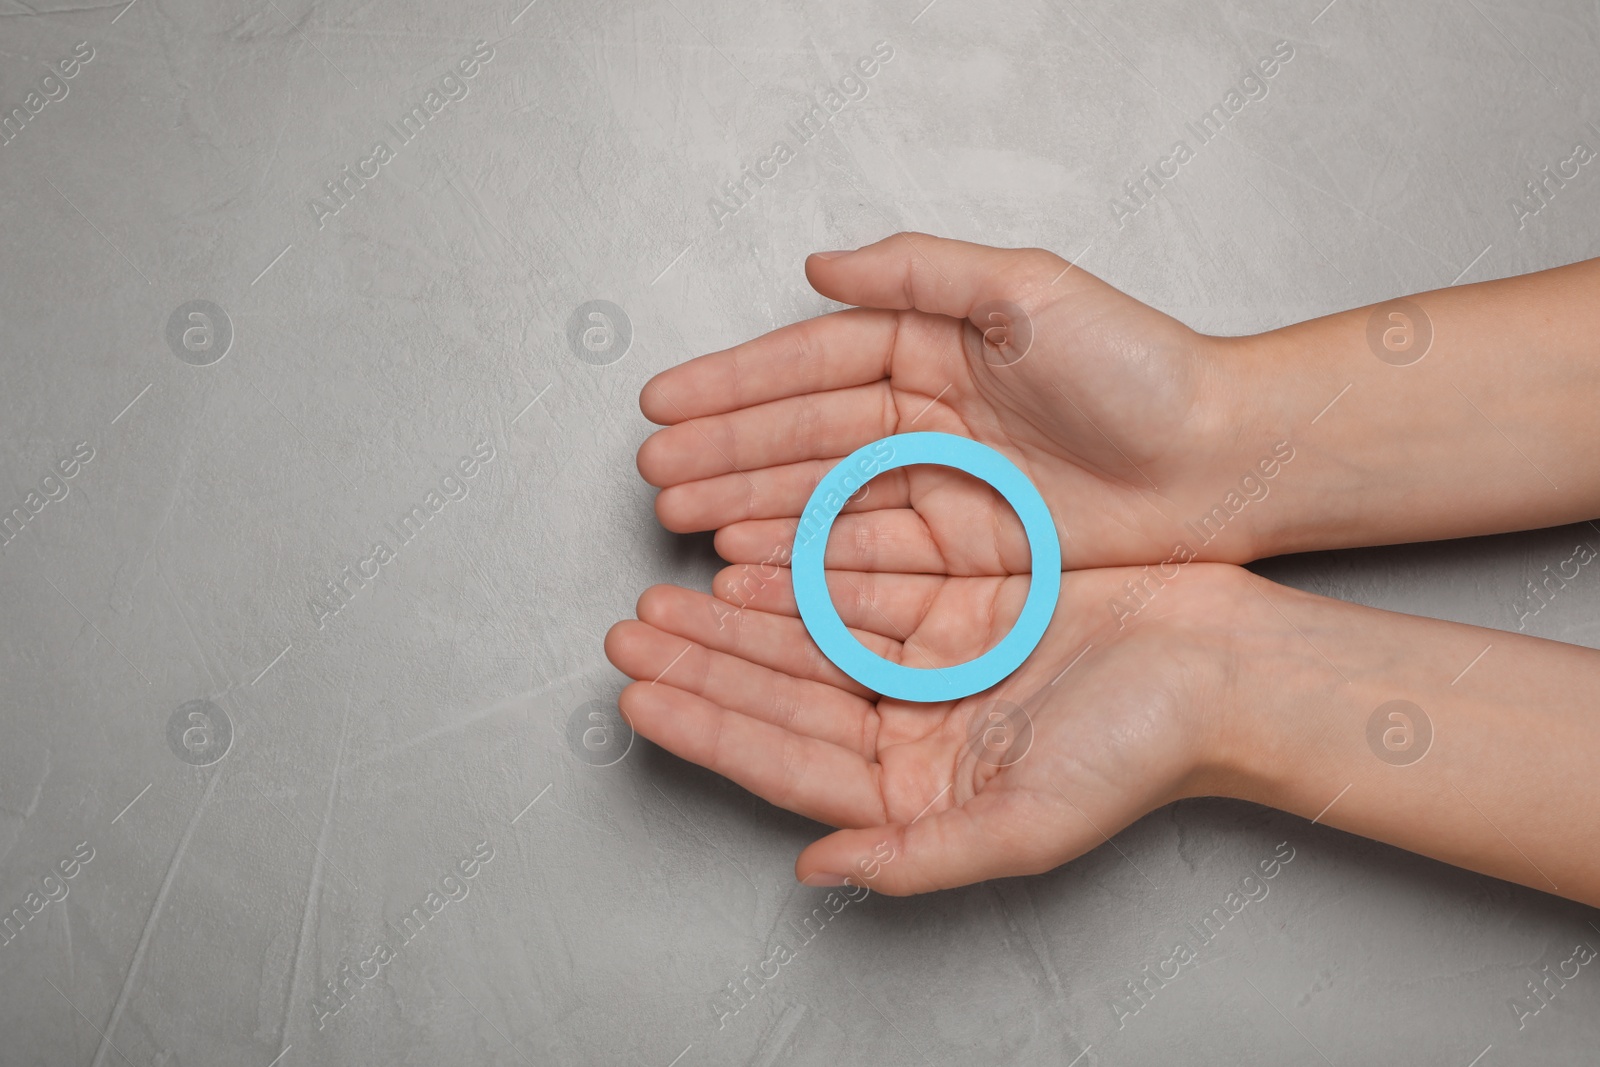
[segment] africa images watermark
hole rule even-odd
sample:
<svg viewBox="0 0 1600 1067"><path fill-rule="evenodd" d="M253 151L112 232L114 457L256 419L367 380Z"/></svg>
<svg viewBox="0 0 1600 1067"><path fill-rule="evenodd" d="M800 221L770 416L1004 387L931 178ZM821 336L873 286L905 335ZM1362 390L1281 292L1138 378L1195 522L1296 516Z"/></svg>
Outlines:
<svg viewBox="0 0 1600 1067"><path fill-rule="evenodd" d="M871 894L868 887L846 878L844 884L828 891L819 905L813 906L798 926L792 919L787 921L790 936L772 939L769 953L756 963L744 966L741 976L729 981L724 989L711 996L710 1009L719 1031L727 1027L730 1020L754 1002L763 990L780 976L782 968L797 959L800 952L826 928L832 920L850 904L866 899ZM857 874L862 881L869 881L898 856L894 847L885 840L874 846L872 855L857 862Z"/></svg>
<svg viewBox="0 0 1600 1067"><path fill-rule="evenodd" d="M382 168L396 158L398 148L403 147L420 135L429 122L436 120L448 104L464 99L470 92L469 83L495 55L493 47L480 39L469 54L454 65L434 85L430 85L420 102L412 104L396 123L387 123L386 127L396 140L393 148L385 138L374 141L368 156L357 161L354 166L346 165L333 180L323 183L328 195L311 198L307 203L320 231L329 219L355 200L355 194L380 175Z"/></svg>
<svg viewBox="0 0 1600 1067"><path fill-rule="evenodd" d="M1433 725L1425 710L1415 703L1404 699L1393 699L1379 706L1370 715L1365 726L1365 735L1369 749L1381 761L1395 767L1407 767L1420 761L1430 752L1434 736Z"/></svg>
<svg viewBox="0 0 1600 1067"><path fill-rule="evenodd" d="M739 605L737 609L722 608L723 597L713 597L710 605L713 615L717 618L719 631L725 628L726 620L748 606L745 595L752 599L770 583L790 561L790 551L786 546L777 545L760 564L746 565L743 576L728 593ZM762 573L762 568L770 568L771 574Z"/></svg>
<svg viewBox="0 0 1600 1067"><path fill-rule="evenodd" d="M848 471L842 477L841 490L830 490L821 501L815 501L813 506L801 516L796 528L795 545L808 544L823 530L824 515L829 521L840 512L845 502L854 497L859 490L885 469L895 456L895 448L887 439L881 439L872 444L869 455L858 457L854 470Z"/></svg>
<svg viewBox="0 0 1600 1067"><path fill-rule="evenodd" d="M70 891L69 882L95 857L95 850L87 840L78 844L69 856L59 861L53 869L38 880L38 890L31 890L23 897L22 902L0 917L0 946L8 945L20 935L31 920L45 910L49 904L65 900Z"/></svg>
<svg viewBox="0 0 1600 1067"><path fill-rule="evenodd" d="M582 762L589 766L601 768L612 766L621 761L631 750L636 735L630 723L623 714L616 699L591 699L574 709L567 722L566 735L570 751Z"/></svg>
<svg viewBox="0 0 1600 1067"><path fill-rule="evenodd" d="M470 883L495 856L493 845L486 839L474 846L472 853L458 861L439 881L437 889L430 889L422 900L402 915L397 923L385 922L385 935L375 943L370 953L353 964L347 959L341 961L335 977L324 982L323 992L312 999L310 1005L318 1030L322 1030L329 1018L342 1012L362 989L379 978L384 968L393 962L403 948L418 936L449 904L464 901L470 893Z"/></svg>
<svg viewBox="0 0 1600 1067"><path fill-rule="evenodd" d="M24 531L49 503L63 501L70 493L70 482L97 454L89 442L82 441L77 443L71 453L58 459L52 470L41 478L37 489L28 491L20 504L0 515L0 547L7 545Z"/></svg>
<svg viewBox="0 0 1600 1067"><path fill-rule="evenodd" d="M414 504L393 523L384 526L394 543L393 548L388 540L375 540L367 553L351 565L342 565L336 578L324 581L323 591L310 594L307 603L318 630L325 628L328 620L338 615L368 584L380 576L382 568L398 558L398 549L410 543L432 519L441 513L449 502L465 500L470 490L470 481L496 458L497 452L492 443L485 439L477 442L470 455L460 458L451 471L440 479L438 488L428 490L420 504Z"/></svg>
<svg viewBox="0 0 1600 1067"><path fill-rule="evenodd" d="M1567 984L1580 976L1583 968L1595 960L1597 951L1588 941L1577 942L1568 955L1554 964L1546 963L1534 970L1536 977L1526 982L1527 995L1508 998L1508 1006L1516 1020L1518 1030L1525 1029L1529 1021L1544 1011L1560 994Z"/></svg>
<svg viewBox="0 0 1600 1067"><path fill-rule="evenodd" d="M19 136L29 123L35 122L50 103L64 100L70 93L69 82L95 57L95 50L86 40L77 44L70 55L47 65L47 71L25 95L20 106L14 106L0 112L0 146L8 145Z"/></svg>
<svg viewBox="0 0 1600 1067"><path fill-rule="evenodd" d="M779 543L759 564L744 564L744 573L724 594L712 599L710 609L718 622L718 631L724 629L728 618L736 615L748 606L747 596L751 601L774 580L791 561L791 551L789 546ZM847 498L849 503L859 503L867 499L871 490L870 484L863 484L860 491ZM721 606L726 598L738 603L738 608L731 609ZM880 455L880 462L887 462L887 457ZM893 446L885 446L891 456ZM770 573L763 573L763 569L770 569Z"/></svg>
<svg viewBox="0 0 1600 1067"><path fill-rule="evenodd" d="M1523 632L1529 619L1537 615L1567 588L1567 584L1580 577L1582 568L1596 559L1597 553L1588 543L1579 543L1574 548L1571 555L1555 565L1553 574L1551 565L1547 564L1541 568L1542 579L1530 579L1526 582L1523 594L1514 601L1513 608L1518 617L1518 630Z"/></svg>
<svg viewBox="0 0 1600 1067"><path fill-rule="evenodd" d="M1239 479L1238 489L1228 491L1221 501L1198 518L1185 523L1183 529L1202 547L1219 537L1230 521L1252 503L1265 500L1271 491L1269 483L1295 456L1295 450L1286 439L1273 445L1270 454L1263 457ZM1121 628L1148 605L1167 582L1176 579L1182 566L1198 558L1197 549L1181 539L1174 546L1168 558L1155 565L1145 565L1138 577L1124 582L1125 596L1108 599L1108 607Z"/></svg>
<svg viewBox="0 0 1600 1067"><path fill-rule="evenodd" d="M1526 227L1528 219L1540 214L1568 183L1579 177L1581 169L1596 158L1596 152L1584 141L1576 141L1568 157L1556 161L1553 172L1550 164L1541 167L1536 178L1528 180L1524 185L1525 194L1508 199L1508 204L1517 220L1519 231Z"/></svg>
<svg viewBox="0 0 1600 1067"><path fill-rule="evenodd" d="M170 749L179 760L193 767L206 767L220 761L231 748L234 736L232 721L224 709L210 699L202 698L185 702L173 711L167 722L167 738Z"/></svg>
<svg viewBox="0 0 1600 1067"><path fill-rule="evenodd" d="M1198 960L1200 954L1249 904L1264 902L1270 891L1269 881L1277 876L1295 858L1296 850L1285 840L1276 845L1273 856L1258 862L1259 878L1253 873L1244 876L1237 887L1226 894L1222 903L1201 918L1198 926L1192 922L1186 924L1194 938L1186 938L1174 945L1168 955L1153 965L1143 965L1135 978L1125 980L1120 994L1111 1001L1110 1006L1117 1019L1119 1030L1125 1027L1128 1019L1144 1010L1153 1000L1156 993L1179 977Z"/></svg>
<svg viewBox="0 0 1600 1067"><path fill-rule="evenodd" d="M1296 56L1293 46L1285 39L1274 44L1271 54L1257 60L1235 87L1230 88L1221 101L1206 111L1196 123L1185 121L1184 128L1197 139L1197 147L1202 147L1220 135L1229 123L1250 103L1264 99L1269 93L1268 81ZM1196 158L1197 150L1181 138L1174 143L1170 152L1159 159L1153 167L1145 166L1139 176L1124 183L1127 200L1111 197L1110 206L1119 228L1150 204L1169 182L1176 178L1181 167Z"/></svg>
<svg viewBox="0 0 1600 1067"><path fill-rule="evenodd" d="M808 110L798 119L787 122L786 129L802 147L826 130L830 121L850 105L865 100L870 90L869 81L896 55L892 44L885 40L875 43L871 53L856 60L851 69L857 72L843 76L836 86L830 85L812 99ZM787 140L779 138L765 155L742 167L738 178L723 183L719 194L708 199L708 206L718 229L745 207L766 184L776 178L783 167L797 158L798 152Z"/></svg>
<svg viewBox="0 0 1600 1067"><path fill-rule="evenodd" d="M1375 305L1369 315L1366 330L1366 338L1370 350L1377 359L1393 367L1408 367L1422 360L1431 349L1434 332L1431 319L1423 308L1413 300L1401 298Z"/></svg>

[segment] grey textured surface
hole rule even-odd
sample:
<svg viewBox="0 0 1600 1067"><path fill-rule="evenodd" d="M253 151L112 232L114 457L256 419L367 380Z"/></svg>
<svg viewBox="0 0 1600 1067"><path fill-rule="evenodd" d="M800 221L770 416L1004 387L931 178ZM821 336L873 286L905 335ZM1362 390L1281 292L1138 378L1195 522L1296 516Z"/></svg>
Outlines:
<svg viewBox="0 0 1600 1067"><path fill-rule="evenodd" d="M610 734L621 679L602 658L600 636L657 580L703 586L717 565L706 538L674 538L656 525L632 455L648 430L635 396L651 372L829 307L803 283L801 257L911 228L997 244L1047 246L1205 331L1245 332L1420 289L1523 272L1595 255L1600 169L1587 166L1535 215L1510 206L1540 169L1599 142L1600 9L1593 5L1162 2L800 4L348 1L0 3L0 110L25 109L0 149L0 505L44 502L0 552L0 910L28 917L0 946L0 1064L704 1064L1579 1063L1595 1060L1600 975L1585 971L1520 1031L1507 1001L1576 941L1600 939L1592 911L1244 804L1192 801L1162 810L1063 870L916 899L851 902L720 1029L715 996L764 960L823 896L792 884L792 858L820 830L648 745ZM1531 619L1515 609L1526 578L1596 535L1588 527L1458 543L1322 555L1264 563L1262 572L1315 591L1390 608L1600 645L1592 572ZM1295 857L1174 981L1119 1027L1116 999L1285 840ZM1282 39L1295 53L1209 144L1186 131ZM809 142L791 126L884 40L894 55ZM1120 221L1112 201L1184 138L1194 154L1150 203ZM708 202L782 141L792 156L735 212ZM573 314L595 299L623 308L632 340L606 348L607 322ZM394 127L433 87L437 109L408 141ZM323 1000L344 963L377 977L345 980L345 1003ZM391 930L417 904L428 922L405 943ZM493 58L443 81L483 41ZM93 58L43 81L83 41ZM409 540L390 528L420 505Z"/></svg>

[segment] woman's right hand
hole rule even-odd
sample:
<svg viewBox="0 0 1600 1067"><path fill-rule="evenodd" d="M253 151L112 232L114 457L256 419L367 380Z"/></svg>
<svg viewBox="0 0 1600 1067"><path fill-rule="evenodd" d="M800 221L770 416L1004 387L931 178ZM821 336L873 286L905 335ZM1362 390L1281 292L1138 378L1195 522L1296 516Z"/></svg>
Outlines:
<svg viewBox="0 0 1600 1067"><path fill-rule="evenodd" d="M1139 572L1120 569L1069 572L1049 631L1023 666L994 689L958 701L911 703L882 697L861 687L824 658L799 619L787 569L762 580L744 607L679 587L657 586L642 594L635 619L619 622L606 637L607 656L636 682L624 689L618 704L637 732L685 759L700 763L780 806L841 829L809 846L797 860L797 877L818 886L845 878L897 896L1049 869L1095 847L1145 813L1179 797L1217 791L1225 784L1235 633L1259 624L1266 608L1244 587L1248 577L1236 566L1194 564L1162 589L1148 610L1126 626L1110 624L1100 605ZM1026 595L1027 578L828 573L842 620L871 651L907 666L933 668L973 659L998 639ZM744 571L736 566L719 575L714 587L725 596Z"/></svg>

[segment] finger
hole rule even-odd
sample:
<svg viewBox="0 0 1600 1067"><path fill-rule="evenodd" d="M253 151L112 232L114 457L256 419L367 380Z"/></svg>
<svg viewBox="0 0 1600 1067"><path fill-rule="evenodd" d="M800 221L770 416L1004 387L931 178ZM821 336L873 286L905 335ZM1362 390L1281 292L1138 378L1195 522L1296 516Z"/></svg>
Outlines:
<svg viewBox="0 0 1600 1067"><path fill-rule="evenodd" d="M641 409L648 419L662 426L790 397L866 384L887 377L896 334L896 316L879 311L850 309L789 325L729 349L697 357L654 376L641 390Z"/></svg>
<svg viewBox="0 0 1600 1067"><path fill-rule="evenodd" d="M638 450L637 467L646 481L661 487L738 471L747 472L776 465L846 455L894 431L899 418L888 383L879 383L782 399L665 428L652 434Z"/></svg>
<svg viewBox="0 0 1600 1067"><path fill-rule="evenodd" d="M885 309L913 309L965 320L981 301L1006 299L1028 308L1033 295L1046 289L1070 263L1041 248L1005 249L913 233L900 233L865 247L828 258L816 254L807 259L805 270L812 285L820 294L848 304Z"/></svg>
<svg viewBox="0 0 1600 1067"><path fill-rule="evenodd" d="M665 684L634 682L622 691L618 706L636 731L674 754L710 769L772 803L833 826L860 826L882 821L884 808L877 783L878 766L854 752L727 710L702 697Z"/></svg>
<svg viewBox="0 0 1600 1067"><path fill-rule="evenodd" d="M975 659L999 643L1014 626L1030 589L1031 575L952 577L887 573L828 571L825 576L834 609L849 629L876 634L899 644L899 663L918 668L943 667ZM790 570L758 566L727 568L714 579L713 590L719 599L777 614L798 615Z"/></svg>
<svg viewBox="0 0 1600 1067"><path fill-rule="evenodd" d="M822 477L844 457L811 460L669 485L656 495L655 513L666 528L675 532L691 532L714 529L741 521L798 516ZM879 474L842 509L846 513L909 505L907 470L902 468Z"/></svg>
<svg viewBox="0 0 1600 1067"><path fill-rule="evenodd" d="M904 825L896 824L840 830L810 845L797 857L796 878L810 885L860 884L887 895L902 896L965 885L996 877L1044 872L1066 859L1039 825L1041 814L1053 818L1056 812L1041 812L1026 794L1011 790L983 791L965 803L921 816Z"/></svg>
<svg viewBox="0 0 1600 1067"><path fill-rule="evenodd" d="M861 697L872 695L823 656L800 620L747 609L737 609L709 595L669 585L658 585L646 590L638 602L637 613L639 620L701 646L727 653L793 677L819 682ZM899 654L899 643L873 634L857 633L856 637L872 652L894 660Z"/></svg>
<svg viewBox="0 0 1600 1067"><path fill-rule="evenodd" d="M953 579L936 575L827 571L825 577L834 608L848 628L858 629L903 641L906 634L916 630L937 598L942 586ZM712 594L732 605L753 608L767 613L799 617L790 569L759 565L735 565L723 569L712 580Z"/></svg>
<svg viewBox="0 0 1600 1067"><path fill-rule="evenodd" d="M939 544L934 540L925 521L912 509L892 508L841 515L833 524L824 557L825 568L852 571L885 571L903 573L949 574L951 566ZM717 554L730 563L758 563L769 559L774 545L792 546L799 520L787 518L737 522L718 530L713 540Z"/></svg>
<svg viewBox="0 0 1600 1067"><path fill-rule="evenodd" d="M801 679L704 646L636 620L626 620L613 626L604 639L607 658L621 671L635 679L653 684L666 684L701 697L717 705L802 735L845 748L871 759L876 754L876 709L869 701L820 682Z"/></svg>

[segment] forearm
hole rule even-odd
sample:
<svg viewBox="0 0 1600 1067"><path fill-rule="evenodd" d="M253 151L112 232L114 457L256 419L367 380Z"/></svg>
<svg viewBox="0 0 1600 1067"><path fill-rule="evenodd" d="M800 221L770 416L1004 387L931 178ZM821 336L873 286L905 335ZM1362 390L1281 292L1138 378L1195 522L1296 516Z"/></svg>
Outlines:
<svg viewBox="0 0 1600 1067"><path fill-rule="evenodd" d="M1431 292L1333 315L1226 344L1224 391L1240 411L1241 439L1288 440L1297 452L1294 464L1273 487L1275 502L1250 514L1256 555L1382 543L1398 543L1550 526L1600 516L1600 426L1593 415L1600 398L1600 259L1529 275Z"/></svg>
<svg viewBox="0 0 1600 1067"><path fill-rule="evenodd" d="M1228 731L1233 794L1470 869L1600 907L1600 854L1593 846L1600 808L1600 776L1594 772L1595 753L1600 752L1600 651L1366 608L1296 592L1253 577L1258 609L1239 641L1235 713Z"/></svg>

